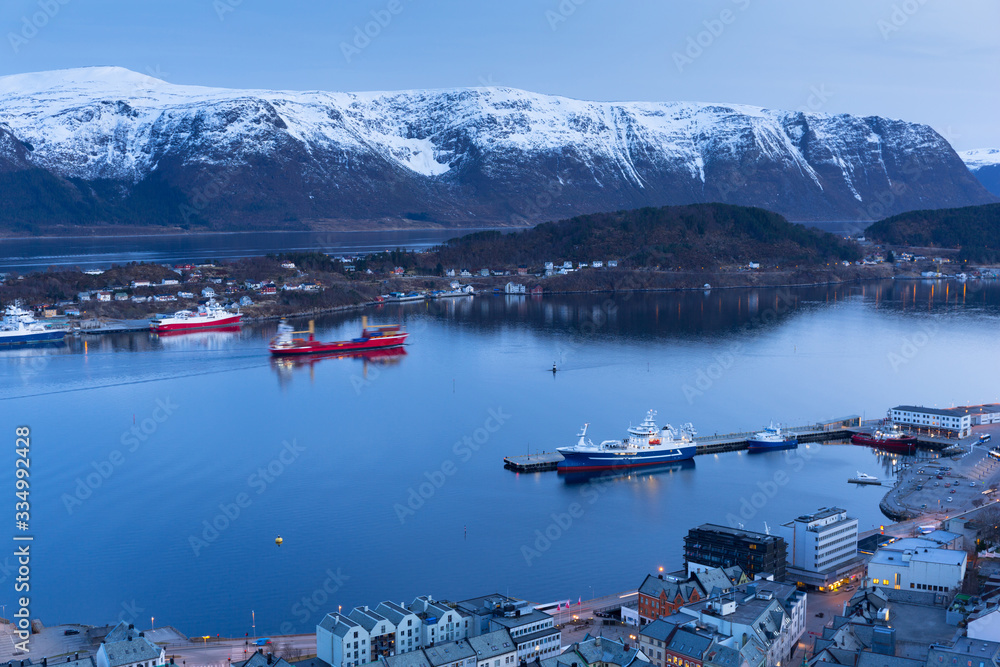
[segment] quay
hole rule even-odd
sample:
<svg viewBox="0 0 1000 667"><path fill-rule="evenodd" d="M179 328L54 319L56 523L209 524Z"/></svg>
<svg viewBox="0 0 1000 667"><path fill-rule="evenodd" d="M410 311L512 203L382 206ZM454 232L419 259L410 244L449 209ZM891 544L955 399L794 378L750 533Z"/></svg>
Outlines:
<svg viewBox="0 0 1000 667"><path fill-rule="evenodd" d="M521 456L504 457L504 467L518 472L538 472L556 470L558 463L565 458L557 452L543 452L541 453L532 454Z"/></svg>
<svg viewBox="0 0 1000 667"><path fill-rule="evenodd" d="M827 442L849 440L854 433L871 431L877 428L881 420L868 420L863 422L858 414L819 422L804 426L783 428L785 431L796 435L800 443ZM759 431L746 431L693 437L693 441L696 445L696 456L744 450L748 449L748 439L754 436ZM504 468L518 472L539 472L556 470L559 462L564 458L557 452L543 452L534 454L504 457ZM938 437L917 433L917 444L921 447L938 451L944 456L963 451L962 446L970 444L977 438L971 437L959 439Z"/></svg>
<svg viewBox="0 0 1000 667"><path fill-rule="evenodd" d="M91 335L138 332L148 332L150 329L149 319L138 319L130 320L126 319L104 320L91 319L80 322L78 331L80 334Z"/></svg>

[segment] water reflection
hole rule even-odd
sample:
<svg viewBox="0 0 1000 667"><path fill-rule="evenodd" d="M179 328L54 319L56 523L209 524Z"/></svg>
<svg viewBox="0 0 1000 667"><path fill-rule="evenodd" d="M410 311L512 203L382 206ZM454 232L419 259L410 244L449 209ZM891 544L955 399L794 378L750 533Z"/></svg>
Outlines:
<svg viewBox="0 0 1000 667"><path fill-rule="evenodd" d="M334 360L361 360L362 366L361 382L369 379L370 366L374 366L383 368L398 365L407 354L405 347L390 348L344 353L326 353L292 356L272 356L270 362L271 367L277 375L280 385L285 386L296 374L307 370L311 382L315 380L315 368L317 364Z"/></svg>
<svg viewBox="0 0 1000 667"><path fill-rule="evenodd" d="M559 473L559 476L566 485L572 486L584 484L601 485L607 483L623 483L634 484L653 483L661 476L680 473L693 470L695 466L695 460L681 461L637 468L627 468L619 470L588 471Z"/></svg>

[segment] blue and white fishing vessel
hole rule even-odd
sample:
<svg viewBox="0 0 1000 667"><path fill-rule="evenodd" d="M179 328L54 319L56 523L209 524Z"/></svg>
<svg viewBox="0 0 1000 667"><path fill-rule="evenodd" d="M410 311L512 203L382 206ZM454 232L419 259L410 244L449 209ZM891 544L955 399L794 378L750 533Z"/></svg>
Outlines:
<svg viewBox="0 0 1000 667"><path fill-rule="evenodd" d="M798 444L797 436L786 431L782 432L780 425L776 426L772 424L763 431L757 433L747 441L749 451L754 452L770 451L796 448Z"/></svg>
<svg viewBox="0 0 1000 667"><path fill-rule="evenodd" d="M587 423L578 435L579 439L576 445L556 449L565 458L556 465L559 472L578 472L594 470L620 469L663 464L693 459L697 448L693 440L696 433L690 422L677 429L668 424L660 430L655 421L655 411L650 410L641 425L629 427L627 436L622 440L606 440L596 445L586 438Z"/></svg>
<svg viewBox="0 0 1000 667"><path fill-rule="evenodd" d="M48 328L36 321L31 312L21 308L18 303L6 307L0 327L0 345L20 345L38 343L54 343L63 341L68 329L64 328Z"/></svg>

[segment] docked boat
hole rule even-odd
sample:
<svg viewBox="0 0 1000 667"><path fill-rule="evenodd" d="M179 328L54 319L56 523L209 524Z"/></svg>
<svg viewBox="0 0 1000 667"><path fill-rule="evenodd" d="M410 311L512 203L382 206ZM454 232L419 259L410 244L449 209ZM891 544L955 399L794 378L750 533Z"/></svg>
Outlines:
<svg viewBox="0 0 1000 667"><path fill-rule="evenodd" d="M851 438L851 442L855 444L864 445L891 452L907 454L913 454L916 448L916 437L902 432L897 425L894 424L884 429L877 429L870 433L866 432L855 433Z"/></svg>
<svg viewBox="0 0 1000 667"><path fill-rule="evenodd" d="M363 330L360 337L345 341L324 342L315 340L314 322L310 320L308 331L294 331L292 326L283 320L279 323L277 336L273 338L269 346L270 352L275 355L296 355L326 353L344 353L397 347L403 345L408 335L399 324L367 326L367 317L362 317ZM308 334L308 338L295 337L298 334Z"/></svg>
<svg viewBox="0 0 1000 667"><path fill-rule="evenodd" d="M621 440L606 440L597 445L586 438L587 423L578 435L579 439L576 446L557 448L564 460L559 462L557 468L558 472L579 472L593 470L609 470L658 465L692 459L697 449L693 439L696 432L690 423L682 425L678 430L667 424L660 430L655 421L655 411L650 410L645 419L639 426L630 427L625 438Z"/></svg>
<svg viewBox="0 0 1000 667"><path fill-rule="evenodd" d="M789 449L797 447L798 443L797 436L781 429L780 425L777 426L771 425L747 440L748 448L749 452L759 452L777 450Z"/></svg>
<svg viewBox="0 0 1000 667"><path fill-rule="evenodd" d="M396 292L391 293L380 297L383 303L399 303L423 301L426 299L426 294L419 292L410 292L408 293Z"/></svg>
<svg viewBox="0 0 1000 667"><path fill-rule="evenodd" d="M19 304L15 303L6 307L0 327L0 345L21 345L45 343L57 343L63 341L69 329L64 327L50 328L37 321L30 311L22 309Z"/></svg>
<svg viewBox="0 0 1000 667"><path fill-rule="evenodd" d="M188 310L178 311L171 316L160 317L150 320L150 331L160 334L193 330L215 329L239 326L242 315L239 311L232 313L226 310L213 300L209 302L200 306L196 311Z"/></svg>
<svg viewBox="0 0 1000 667"><path fill-rule="evenodd" d="M848 482L861 485L881 485L881 480L871 475L858 471L855 477L848 479Z"/></svg>

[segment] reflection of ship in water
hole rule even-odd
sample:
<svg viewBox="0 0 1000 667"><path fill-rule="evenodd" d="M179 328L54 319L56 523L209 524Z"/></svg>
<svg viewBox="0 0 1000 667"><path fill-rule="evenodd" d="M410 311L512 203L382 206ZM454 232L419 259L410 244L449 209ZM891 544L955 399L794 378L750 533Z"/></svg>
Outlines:
<svg viewBox="0 0 1000 667"><path fill-rule="evenodd" d="M619 469L613 469L573 472L563 472L558 476L568 485L592 484L597 485L614 482L633 482L651 481L655 478L661 478L665 475L695 468L695 461L690 459L666 463L636 468L632 467Z"/></svg>
<svg viewBox="0 0 1000 667"><path fill-rule="evenodd" d="M241 330L240 324L205 330L171 330L154 333L154 337L159 339L164 348L175 349L184 349L202 347L212 347L219 343L232 340Z"/></svg>
<svg viewBox="0 0 1000 667"><path fill-rule="evenodd" d="M271 366L278 374L280 382L291 379L292 373L299 369L308 368L312 379L316 364L327 360L336 359L345 360L358 359L363 361L362 377L367 378L368 364L377 364L381 366L389 366L398 364L407 354L405 347L375 349L340 353L319 353L297 356L272 356L270 360Z"/></svg>

